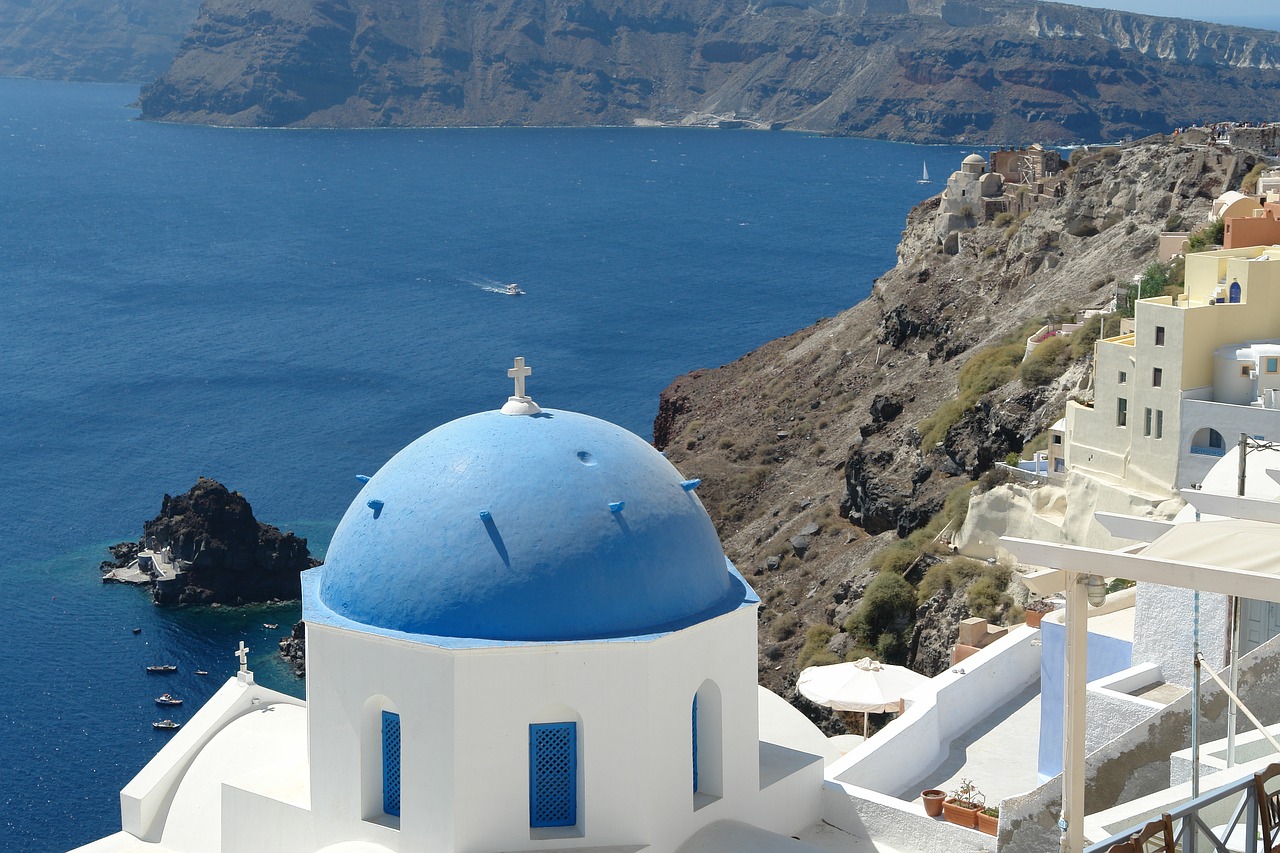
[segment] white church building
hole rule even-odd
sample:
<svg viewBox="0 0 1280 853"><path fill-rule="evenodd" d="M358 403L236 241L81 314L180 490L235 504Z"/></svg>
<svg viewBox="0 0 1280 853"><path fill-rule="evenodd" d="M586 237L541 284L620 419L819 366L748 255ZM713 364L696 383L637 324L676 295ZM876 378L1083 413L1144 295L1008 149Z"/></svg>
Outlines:
<svg viewBox="0 0 1280 853"><path fill-rule="evenodd" d="M258 685L244 664L121 792L122 831L80 848L81 853L222 851L348 853L559 850L626 851L816 849L790 836L820 824L825 787L821 757L761 740L755 649L759 599L726 556L691 482L641 438L602 420L566 411L542 410L523 392L528 368L516 361L516 394L501 408L448 422L410 444L367 481L334 533L325 564L303 575L303 614L307 628L306 703Z"/></svg>

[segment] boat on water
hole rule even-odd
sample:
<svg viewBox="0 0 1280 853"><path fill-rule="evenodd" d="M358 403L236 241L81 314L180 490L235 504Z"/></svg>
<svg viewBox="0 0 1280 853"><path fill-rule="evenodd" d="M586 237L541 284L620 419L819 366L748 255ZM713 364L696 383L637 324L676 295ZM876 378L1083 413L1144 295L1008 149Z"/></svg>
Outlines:
<svg viewBox="0 0 1280 853"><path fill-rule="evenodd" d="M158 664L154 665L148 665L146 668L146 672L154 674L164 674L176 672L178 668L177 665L171 664Z"/></svg>
<svg viewBox="0 0 1280 853"><path fill-rule="evenodd" d="M176 730L182 725L170 719L159 720L152 723L153 728L163 730Z"/></svg>
<svg viewBox="0 0 1280 853"><path fill-rule="evenodd" d="M278 629L279 625L276 623L263 623L263 627L266 629L272 629L270 630Z"/></svg>
<svg viewBox="0 0 1280 853"><path fill-rule="evenodd" d="M194 671L194 675L200 676L204 676L208 674L208 672L204 670L198 669Z"/></svg>
<svg viewBox="0 0 1280 853"><path fill-rule="evenodd" d="M136 627L132 629L132 633L136 635L141 633L142 629L140 627Z"/></svg>
<svg viewBox="0 0 1280 853"><path fill-rule="evenodd" d="M169 693L165 693L160 696L155 698L155 704L163 706L178 706L182 705L184 700L174 697Z"/></svg>
<svg viewBox="0 0 1280 853"><path fill-rule="evenodd" d="M922 177L916 181L919 184L927 184L932 183L927 170L927 163L924 163L922 167Z"/></svg>
<svg viewBox="0 0 1280 853"><path fill-rule="evenodd" d="M507 295L511 295L516 296L521 295L525 295L525 291L522 290L517 283L512 282L507 284L503 292Z"/></svg>

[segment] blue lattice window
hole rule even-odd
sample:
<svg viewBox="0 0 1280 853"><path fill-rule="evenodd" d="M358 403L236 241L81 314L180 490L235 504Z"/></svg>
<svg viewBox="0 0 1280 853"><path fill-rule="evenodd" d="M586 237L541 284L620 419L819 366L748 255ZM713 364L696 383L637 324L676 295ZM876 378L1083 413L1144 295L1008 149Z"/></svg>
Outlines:
<svg viewBox="0 0 1280 853"><path fill-rule="evenodd" d="M400 816L401 781L401 730L399 714L383 711L382 716L383 797L383 810L387 815Z"/></svg>
<svg viewBox="0 0 1280 853"><path fill-rule="evenodd" d="M529 728L530 766L530 827L559 827L576 825L577 761L576 722L531 724Z"/></svg>
<svg viewBox="0 0 1280 853"><path fill-rule="evenodd" d="M692 703L692 769L693 791L697 793L699 784L698 767L698 702L696 694Z"/></svg>

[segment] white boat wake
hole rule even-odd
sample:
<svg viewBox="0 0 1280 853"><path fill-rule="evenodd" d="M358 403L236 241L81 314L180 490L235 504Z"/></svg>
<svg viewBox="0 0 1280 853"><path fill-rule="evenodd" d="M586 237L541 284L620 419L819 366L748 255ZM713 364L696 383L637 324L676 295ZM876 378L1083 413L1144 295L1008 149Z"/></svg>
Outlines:
<svg viewBox="0 0 1280 853"><path fill-rule="evenodd" d="M524 295L524 291L515 283L504 283L485 276L463 277L462 282L487 292L505 295Z"/></svg>

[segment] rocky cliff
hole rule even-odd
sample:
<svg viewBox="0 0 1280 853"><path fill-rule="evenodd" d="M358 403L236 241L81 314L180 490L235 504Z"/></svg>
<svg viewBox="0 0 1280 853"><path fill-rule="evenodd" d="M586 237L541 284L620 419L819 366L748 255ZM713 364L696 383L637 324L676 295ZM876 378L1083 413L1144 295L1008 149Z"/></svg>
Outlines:
<svg viewBox="0 0 1280 853"><path fill-rule="evenodd" d="M0 75L96 82L150 82L168 66L184 34L195 19L201 0L119 0L107 4L98 0L0 0Z"/></svg>
<svg viewBox="0 0 1280 853"><path fill-rule="evenodd" d="M699 493L719 528L728 553L762 596L760 680L772 689L786 689L796 674L796 657L811 626L830 626L818 638L838 657L850 649L850 637L841 631L874 574L867 566L868 557L924 524L958 486L969 483L1058 419L1069 395L1089 394L1087 365L1079 364L1048 384L1028 386L1016 379L975 397L932 442L923 440L921 423L958 396L961 367L1030 322L1107 303L1116 287L1155 259L1159 233L1172 215L1193 223L1205 219L1212 197L1236 183L1256 157L1206 147L1189 139L1159 137L1081 157L1064 178L1063 197L1026 215L973 227L946 241L935 231L936 197L910 211L896 266L879 279L865 302L717 369L695 371L674 381L662 395L654 439L686 476L703 478ZM941 593L918 610L910 655L918 667L931 674L943 666L958 620L970 614ZM907 574L918 581L923 565L916 563Z"/></svg>
<svg viewBox="0 0 1280 853"><path fill-rule="evenodd" d="M306 126L619 125L654 122L793 128L919 141L1090 141L1164 131L1205 119L1266 120L1279 88L1280 33L1021 0L833 0L759 3L746 0L497 0L484 4L454 0L208 0L168 71L142 94L144 118L232 125Z"/></svg>
<svg viewBox="0 0 1280 853"><path fill-rule="evenodd" d="M185 494L175 496L165 495L159 515L144 524L142 543L122 543L111 550L118 560L135 558L139 546L168 551L180 571L176 581L152 583L153 595L158 604L240 604L278 600L293 600L301 597L300 572L320 564L309 556L306 540L255 519L249 502L238 492L231 492L219 482L203 477Z"/></svg>

